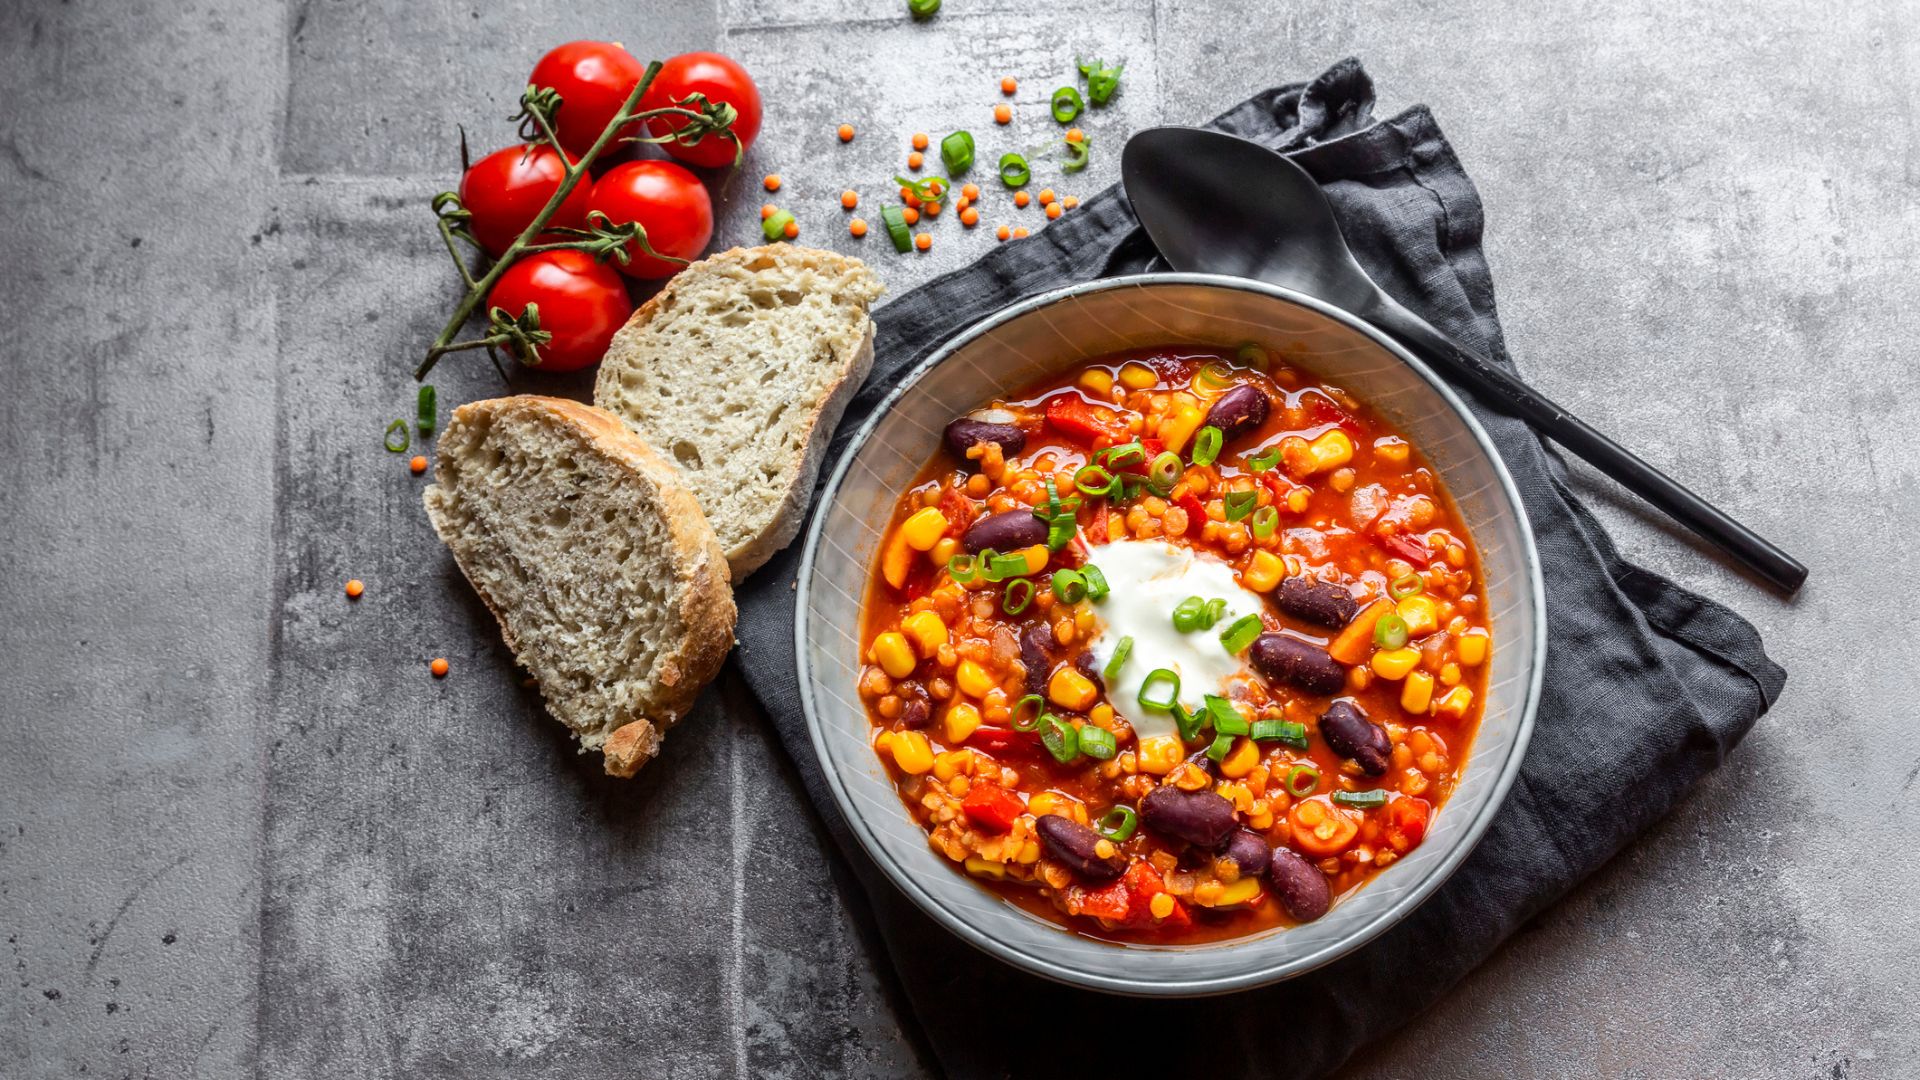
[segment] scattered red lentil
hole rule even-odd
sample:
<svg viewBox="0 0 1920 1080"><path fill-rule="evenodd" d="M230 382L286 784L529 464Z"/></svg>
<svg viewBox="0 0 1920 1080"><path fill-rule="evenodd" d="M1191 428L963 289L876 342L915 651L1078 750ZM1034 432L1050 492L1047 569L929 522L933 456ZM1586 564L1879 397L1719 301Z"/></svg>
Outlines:
<svg viewBox="0 0 1920 1080"><path fill-rule="evenodd" d="M920 219L920 212L914 207L910 206L902 211L903 221L910 226L918 223Z"/></svg>
<svg viewBox="0 0 1920 1080"><path fill-rule="evenodd" d="M962 195L971 202L980 199L980 190L976 184L968 183L962 186Z"/></svg>
<svg viewBox="0 0 1920 1080"><path fill-rule="evenodd" d="M1029 230L1024 227L1016 227L1013 231L1013 238L1026 238L1029 234Z"/></svg>
<svg viewBox="0 0 1920 1080"><path fill-rule="evenodd" d="M800 230L797 221L789 220L785 225L783 231L783 235L790 240L798 237Z"/></svg>
<svg viewBox="0 0 1920 1080"><path fill-rule="evenodd" d="M1017 92L1018 83L1016 79L1010 76L1000 79L1000 87L1003 94L1011 96Z"/></svg>
<svg viewBox="0 0 1920 1080"><path fill-rule="evenodd" d="M996 123L1003 125L1010 124L1012 116L1011 108L1007 105L1001 104L994 107L994 118Z"/></svg>
<svg viewBox="0 0 1920 1080"><path fill-rule="evenodd" d="M364 583L358 579L351 579L345 583L345 593L350 598L357 598L361 596L364 591Z"/></svg>
<svg viewBox="0 0 1920 1080"><path fill-rule="evenodd" d="M925 150L929 145L929 136L925 133L913 133L911 140L912 147L916 150Z"/></svg>
<svg viewBox="0 0 1920 1080"><path fill-rule="evenodd" d="M963 209L960 213L960 219L965 227L971 228L979 222L979 214L977 210L970 206Z"/></svg>
<svg viewBox="0 0 1920 1080"><path fill-rule="evenodd" d="M837 128L837 135L840 141L844 143L851 142L855 136L855 130L852 125L843 123Z"/></svg>
<svg viewBox="0 0 1920 1080"><path fill-rule="evenodd" d="M858 204L858 194L854 191L850 189L843 191L841 198L841 205L846 209L854 209Z"/></svg>
<svg viewBox="0 0 1920 1080"><path fill-rule="evenodd" d="M1038 200L1043 206L1054 202L1056 198L1055 192L1050 188L1043 188L1038 195Z"/></svg>
<svg viewBox="0 0 1920 1080"><path fill-rule="evenodd" d="M924 160L922 154L918 152L913 152L908 155L907 162L909 168L913 170L918 170L922 168Z"/></svg>
<svg viewBox="0 0 1920 1080"><path fill-rule="evenodd" d="M863 237L866 233L868 228L866 223L863 219L857 218L852 218L849 224L849 231L852 236L856 237Z"/></svg>
<svg viewBox="0 0 1920 1080"><path fill-rule="evenodd" d="M927 217L935 217L941 212L942 204L936 201L923 204L922 210Z"/></svg>
<svg viewBox="0 0 1920 1080"><path fill-rule="evenodd" d="M1073 209L1079 205L1079 201L1077 197L1073 196L1065 196L1062 201L1062 205L1069 210Z"/></svg>
<svg viewBox="0 0 1920 1080"><path fill-rule="evenodd" d="M1014 200L1016 207L1023 208L1030 204L1031 196L1026 190L1020 190L1015 193Z"/></svg>
<svg viewBox="0 0 1920 1080"><path fill-rule="evenodd" d="M1004 241L1010 238L1011 232L1010 228L1005 225L1000 225L996 231L997 240Z"/></svg>
<svg viewBox="0 0 1920 1080"><path fill-rule="evenodd" d="M776 213L778 208L772 203L762 205L760 216L763 221L769 219Z"/></svg>
<svg viewBox="0 0 1920 1080"><path fill-rule="evenodd" d="M1066 142L1084 142L1085 136L1083 130L1076 127L1068 130L1065 135Z"/></svg>
<svg viewBox="0 0 1920 1080"><path fill-rule="evenodd" d="M1046 205L1046 215L1050 220L1059 218L1063 212L1063 207L1057 202Z"/></svg>
<svg viewBox="0 0 1920 1080"><path fill-rule="evenodd" d="M429 462L425 456L421 455L417 455L412 457L409 463L410 471L415 475L423 474L427 470Z"/></svg>
<svg viewBox="0 0 1920 1080"><path fill-rule="evenodd" d="M781 190L782 182L781 177L777 174L769 174L764 178L763 183L764 188L769 192Z"/></svg>
<svg viewBox="0 0 1920 1080"><path fill-rule="evenodd" d="M922 232L915 237L915 245L917 249L923 252L929 250L932 245L932 238L929 234Z"/></svg>
<svg viewBox="0 0 1920 1080"><path fill-rule="evenodd" d="M443 678L448 674L450 667L448 661L444 658L434 658L430 664L430 671L435 678Z"/></svg>

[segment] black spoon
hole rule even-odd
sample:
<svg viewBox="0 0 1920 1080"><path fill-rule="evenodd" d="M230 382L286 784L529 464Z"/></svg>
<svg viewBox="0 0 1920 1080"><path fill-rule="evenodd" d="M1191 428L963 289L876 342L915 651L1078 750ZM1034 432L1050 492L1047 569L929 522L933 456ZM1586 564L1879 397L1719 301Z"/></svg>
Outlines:
<svg viewBox="0 0 1920 1080"><path fill-rule="evenodd" d="M1126 143L1122 163L1123 184L1132 208L1161 254L1174 269L1239 276L1282 286L1332 304L1379 328L1452 380L1521 419L1633 491L1791 595L1809 573L1803 564L1534 390L1512 374L1450 338L1383 292L1351 255L1323 190L1304 169L1272 150L1233 135L1203 129L1164 127L1139 132Z"/></svg>

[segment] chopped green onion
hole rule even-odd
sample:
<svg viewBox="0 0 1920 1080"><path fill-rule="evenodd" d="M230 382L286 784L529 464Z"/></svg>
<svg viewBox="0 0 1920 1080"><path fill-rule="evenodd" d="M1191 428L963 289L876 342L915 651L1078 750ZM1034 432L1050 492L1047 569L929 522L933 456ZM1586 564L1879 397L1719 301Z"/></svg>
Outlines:
<svg viewBox="0 0 1920 1080"><path fill-rule="evenodd" d="M930 18L941 9L942 0L908 0L907 5L910 15L916 19L923 19Z"/></svg>
<svg viewBox="0 0 1920 1080"><path fill-rule="evenodd" d="M1253 490L1228 492L1224 499L1225 516L1227 521L1236 522L1246 517L1254 511L1258 504L1258 492Z"/></svg>
<svg viewBox="0 0 1920 1080"><path fill-rule="evenodd" d="M1103 761L1112 759L1117 754L1117 741L1112 732L1089 724L1078 729L1077 734L1079 750L1088 757Z"/></svg>
<svg viewBox="0 0 1920 1080"><path fill-rule="evenodd" d="M1204 695L1205 708L1212 717L1212 725L1215 731L1234 735L1249 734L1249 723L1244 716L1229 700L1220 695Z"/></svg>
<svg viewBox="0 0 1920 1080"><path fill-rule="evenodd" d="M1044 480L1044 487L1047 497L1044 512L1036 509L1035 514L1043 520L1049 519L1059 514L1061 507L1061 503L1058 495L1056 482L1052 476L1048 475Z"/></svg>
<svg viewBox="0 0 1920 1080"><path fill-rule="evenodd" d="M1123 667L1131 652L1134 639L1130 636L1123 636L1117 644L1111 657L1103 669L1103 680L1110 684L1114 681Z"/></svg>
<svg viewBox="0 0 1920 1080"><path fill-rule="evenodd" d="M937 203L942 201L951 189L951 182L936 176L925 177L917 180L896 175L892 178L896 185L907 189L917 199L924 203Z"/></svg>
<svg viewBox="0 0 1920 1080"><path fill-rule="evenodd" d="M1271 358L1267 350L1257 344L1246 343L1239 346L1236 351L1236 359L1242 364L1264 372L1270 368Z"/></svg>
<svg viewBox="0 0 1920 1080"><path fill-rule="evenodd" d="M1066 764L1080 756L1078 733L1074 726L1048 712L1040 717L1038 730L1043 745L1058 763Z"/></svg>
<svg viewBox="0 0 1920 1080"><path fill-rule="evenodd" d="M1203 611L1200 629L1211 629L1225 613L1227 606L1227 601L1222 598L1216 598L1208 600Z"/></svg>
<svg viewBox="0 0 1920 1080"><path fill-rule="evenodd" d="M1171 616L1173 628L1182 633L1188 633L1201 628L1205 609L1205 602L1201 597L1191 596L1181 601L1174 609Z"/></svg>
<svg viewBox="0 0 1920 1080"><path fill-rule="evenodd" d="M1116 470L1127 466L1139 464L1146 460L1146 451L1143 443L1136 439L1131 442L1112 447L1101 453L1100 457L1104 458L1104 465L1110 470Z"/></svg>
<svg viewBox="0 0 1920 1080"><path fill-rule="evenodd" d="M1398 649L1406 645L1410 637L1410 628L1406 621L1396 613L1389 612L1380 616L1375 623L1373 636L1376 644L1383 649Z"/></svg>
<svg viewBox="0 0 1920 1080"><path fill-rule="evenodd" d="M1158 494L1163 496L1169 493L1183 472L1183 465L1178 454L1169 451L1165 451L1156 456L1148 467L1148 486Z"/></svg>
<svg viewBox="0 0 1920 1080"><path fill-rule="evenodd" d="M1251 472L1258 473L1269 470L1279 463L1283 453L1277 444L1260 453L1246 458L1246 465Z"/></svg>
<svg viewBox="0 0 1920 1080"><path fill-rule="evenodd" d="M1389 585L1389 594L1396 600L1405 599L1423 593L1425 583L1424 578L1421 574L1414 572L1402 576L1393 580Z"/></svg>
<svg viewBox="0 0 1920 1080"><path fill-rule="evenodd" d="M958 553L949 558L946 569L954 582L965 585L971 583L980 573L977 556L966 553Z"/></svg>
<svg viewBox="0 0 1920 1080"><path fill-rule="evenodd" d="M1084 108L1084 101L1078 90L1073 87L1062 87L1053 92L1051 99L1051 109L1053 117L1056 121L1063 124L1068 123L1080 115Z"/></svg>
<svg viewBox="0 0 1920 1080"><path fill-rule="evenodd" d="M410 447L411 438L407 423L404 419L397 419L388 425L384 439L384 446L390 453L403 453ZM398 438L397 445L395 437L397 432Z"/></svg>
<svg viewBox="0 0 1920 1080"><path fill-rule="evenodd" d="M949 176L956 176L968 170L974 162L975 148L973 136L967 131L961 130L948 135L941 143L941 155Z"/></svg>
<svg viewBox="0 0 1920 1080"><path fill-rule="evenodd" d="M1251 645L1264 629L1263 622L1257 614L1250 614L1239 619L1228 627L1220 636L1221 644L1230 655L1238 655Z"/></svg>
<svg viewBox="0 0 1920 1080"><path fill-rule="evenodd" d="M1063 603L1070 604L1078 602L1086 596L1086 581L1084 575L1074 569L1059 569L1051 575L1050 585L1056 599Z"/></svg>
<svg viewBox="0 0 1920 1080"><path fill-rule="evenodd" d="M998 173L1004 185L1010 188L1019 188L1028 183L1031 178L1031 170L1024 155L1010 152L1002 155L998 163Z"/></svg>
<svg viewBox="0 0 1920 1080"><path fill-rule="evenodd" d="M1018 699L1011 712L1009 723L1014 730L1022 732L1031 732L1038 728L1040 717L1046 712L1046 701L1040 694L1030 694Z"/></svg>
<svg viewBox="0 0 1920 1080"><path fill-rule="evenodd" d="M1198 373L1202 382L1214 387L1224 387L1230 385L1232 378L1231 369L1224 363L1220 361L1212 361L1203 366Z"/></svg>
<svg viewBox="0 0 1920 1080"><path fill-rule="evenodd" d="M775 213L762 220L761 225L764 237L769 241L777 241L785 238L785 227L796 219L790 211L783 209L778 209Z"/></svg>
<svg viewBox="0 0 1920 1080"><path fill-rule="evenodd" d="M1150 711L1165 712L1177 705L1180 686L1180 677L1176 672L1165 668L1158 668L1151 671L1141 685L1137 695L1137 700L1140 706ZM1149 698L1149 692L1157 684L1165 684L1171 687L1165 699Z"/></svg>
<svg viewBox="0 0 1920 1080"><path fill-rule="evenodd" d="M1217 763L1221 762L1230 751L1234 741L1234 736L1229 734L1217 732L1207 751L1207 757Z"/></svg>
<svg viewBox="0 0 1920 1080"><path fill-rule="evenodd" d="M1316 767L1305 764L1296 764L1289 769L1284 781L1284 787L1293 798L1302 798L1311 794L1317 789L1321 775Z"/></svg>
<svg viewBox="0 0 1920 1080"><path fill-rule="evenodd" d="M1223 432L1217 427L1209 425L1202 428L1195 437L1192 458L1193 464L1200 466L1210 465L1215 461L1222 447L1223 441Z"/></svg>
<svg viewBox="0 0 1920 1080"><path fill-rule="evenodd" d="M1251 526L1254 537L1262 540L1271 537L1277 528L1279 517L1278 511L1273 505L1257 509L1252 517Z"/></svg>
<svg viewBox="0 0 1920 1080"><path fill-rule="evenodd" d="M986 581L995 582L1026 576L1030 571L1028 562L1024 554L1004 555L990 552L991 556L987 562Z"/></svg>
<svg viewBox="0 0 1920 1080"><path fill-rule="evenodd" d="M1070 511L1048 520L1048 533L1046 545L1051 551L1059 551L1071 541L1077 530L1077 519Z"/></svg>
<svg viewBox="0 0 1920 1080"><path fill-rule="evenodd" d="M881 212L883 223L897 251L903 253L911 250L913 243L910 231L904 217L904 208L895 206L884 206Z"/></svg>
<svg viewBox="0 0 1920 1080"><path fill-rule="evenodd" d="M1016 578L1007 584L1002 603L1003 611L1008 615L1017 615L1024 611L1031 601L1035 591L1033 583L1029 578Z"/></svg>
<svg viewBox="0 0 1920 1080"><path fill-rule="evenodd" d="M1278 741L1294 748L1304 750L1308 747L1306 730L1303 724L1277 719L1264 719L1252 722L1249 735L1257 742L1268 741Z"/></svg>
<svg viewBox="0 0 1920 1080"><path fill-rule="evenodd" d="M1173 714L1178 732L1183 742L1191 742L1196 740L1209 717L1205 709L1189 712L1176 701L1171 710Z"/></svg>
<svg viewBox="0 0 1920 1080"><path fill-rule="evenodd" d="M1115 477L1105 468L1096 464L1088 464L1081 467L1074 475L1073 481L1076 489L1090 496L1113 496L1117 483Z"/></svg>
<svg viewBox="0 0 1920 1080"><path fill-rule="evenodd" d="M1124 805L1116 804L1097 820L1094 827L1099 834L1110 841L1117 843L1123 842L1131 837L1137 828L1138 820L1137 813L1130 807Z"/></svg>
<svg viewBox="0 0 1920 1080"><path fill-rule="evenodd" d="M1097 59L1090 62L1078 62L1080 73L1088 80L1088 97L1095 106L1105 106L1117 90L1124 65L1106 67L1101 60Z"/></svg>
<svg viewBox="0 0 1920 1080"><path fill-rule="evenodd" d="M1371 808L1385 805L1388 800L1388 794L1383 790L1376 789L1367 791L1351 792L1339 791L1332 793L1331 799L1334 803L1357 808Z"/></svg>
<svg viewBox="0 0 1920 1080"><path fill-rule="evenodd" d="M432 384L426 384L419 387L417 398L417 424L419 433L423 438L433 433L437 420L436 390Z"/></svg>
<svg viewBox="0 0 1920 1080"><path fill-rule="evenodd" d="M1083 133L1080 140L1065 139L1067 158L1061 165L1063 173L1072 173L1084 170L1090 162L1090 148L1089 141Z"/></svg>
<svg viewBox="0 0 1920 1080"><path fill-rule="evenodd" d="M1089 600L1098 601L1105 597L1110 591L1109 585L1102 572L1095 565L1087 564L1082 567L1082 572L1086 579L1087 585L1087 596Z"/></svg>

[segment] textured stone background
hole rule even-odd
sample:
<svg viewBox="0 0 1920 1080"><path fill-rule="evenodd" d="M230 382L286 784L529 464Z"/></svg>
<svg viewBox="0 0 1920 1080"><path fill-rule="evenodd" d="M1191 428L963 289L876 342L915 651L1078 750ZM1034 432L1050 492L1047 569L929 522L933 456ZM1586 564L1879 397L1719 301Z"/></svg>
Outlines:
<svg viewBox="0 0 1920 1080"><path fill-rule="evenodd" d="M638 783L610 783L546 719L423 520L415 480L379 446L380 427L412 403L407 369L452 297L424 200L454 181L456 122L485 150L504 141L519 82L544 47L577 36L623 40L644 57L715 45L744 60L770 96L767 132L725 200L721 240L751 238L762 172L781 170L809 240L870 253L896 291L964 262L992 242L945 221L931 255L901 259L847 239L834 198L850 182L878 197L912 130L986 129L1002 73L1023 78L1016 133L1037 143L1051 131L1042 102L1078 52L1127 59L1125 91L1091 121L1097 164L1070 191L1108 184L1129 129L1207 117L1255 90L1357 52L1380 80L1383 111L1430 102L1481 188L1510 345L1537 383L1807 559L1815 574L1796 602L1767 595L1596 479L1588 489L1628 552L1752 617L1793 677L1777 710L1678 812L1460 986L1447 1003L1352 1065L1351 1075L1912 1076L1920 1066L1915 652L1910 630L1920 489L1914 240L1920 219L1914 4L1866 2L1351 4L1122 0L1090 7L956 0L930 25L909 24L901 0L726 0L474 5L425 0L0 3L0 288L9 335L0 364L0 924L8 982L0 999L0 1075L351 1077L892 1075L917 1071L862 938L848 923L783 759L739 686L723 681ZM447 404L498 392L492 370L468 357L435 376ZM863 132L845 149L829 133L843 118ZM340 596L349 575L370 583L357 606ZM524 378L519 386L577 392L581 383ZM451 658L453 678L426 678L432 655Z"/></svg>

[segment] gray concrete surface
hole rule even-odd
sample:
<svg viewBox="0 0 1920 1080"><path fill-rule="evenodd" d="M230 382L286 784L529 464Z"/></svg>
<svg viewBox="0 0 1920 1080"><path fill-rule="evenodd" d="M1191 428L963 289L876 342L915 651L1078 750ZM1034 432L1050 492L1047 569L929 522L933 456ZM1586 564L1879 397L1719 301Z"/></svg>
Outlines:
<svg viewBox="0 0 1920 1080"><path fill-rule="evenodd" d="M760 174L778 168L807 240L876 254L845 236L836 194L850 184L878 197L912 130L988 129L1000 74L1023 79L1015 134L1038 143L1052 131L1041 102L1078 52L1127 59L1125 91L1090 121L1096 164L1064 192L1104 186L1129 129L1207 117L1258 88L1357 52L1380 81L1383 111L1429 102L1486 196L1488 245L1512 350L1537 383L1807 559L1814 578L1795 602L1771 598L1591 476L1588 489L1629 554L1748 614L1792 675L1785 697L1731 760L1667 821L1518 938L1436 1009L1350 1066L1350 1075L1912 1076L1920 1067L1917 660L1908 628L1920 506L1913 246L1920 220L1915 5L1787 2L1420 5L1131 0L1090 8L956 0L931 24L908 23L897 0L462 5L368 0L151 4L3 0L0 15L0 289L10 335L0 365L0 925L10 977L0 1001L0 1073L9 1076L837 1076L917 1073L863 939L850 927L781 754L741 688L723 683L636 784L599 778L544 716L418 513L417 484L379 445L379 429L412 401L406 370L452 297L423 200L454 181L456 123L486 148L503 141L518 84L541 49L572 36L619 38L644 57L714 45L744 60L769 94L767 133L724 200L722 240L752 237ZM945 224L930 255L875 260L896 291L963 263L993 242ZM485 364L464 361L435 377L448 404L496 391ZM862 130L850 148L830 138L841 119ZM432 655L451 658L453 678L426 678ZM350 575L370 584L358 605L339 592Z"/></svg>

